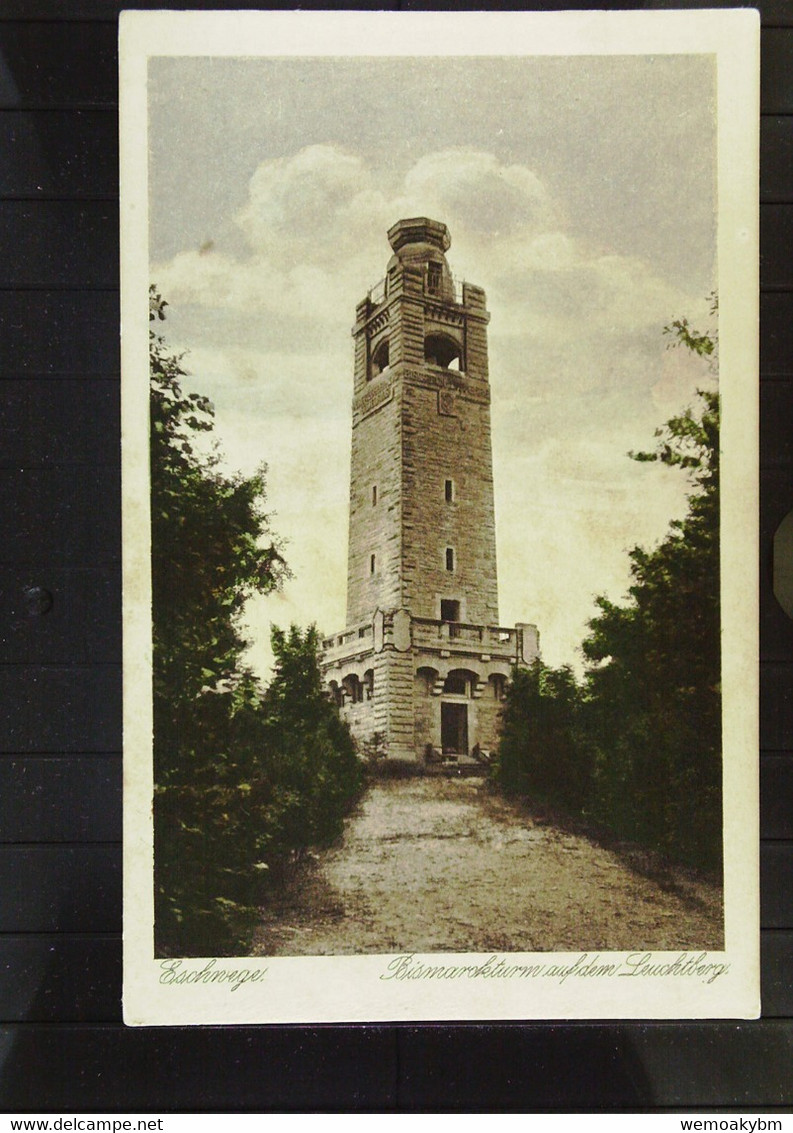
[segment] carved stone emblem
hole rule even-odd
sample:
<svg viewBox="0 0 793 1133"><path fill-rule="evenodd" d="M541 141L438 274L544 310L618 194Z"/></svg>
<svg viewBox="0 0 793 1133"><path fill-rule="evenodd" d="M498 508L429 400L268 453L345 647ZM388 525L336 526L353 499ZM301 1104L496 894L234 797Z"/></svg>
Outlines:
<svg viewBox="0 0 793 1133"><path fill-rule="evenodd" d="M438 414L448 416L456 416L455 407L455 398L454 393L450 390L444 389L438 391Z"/></svg>

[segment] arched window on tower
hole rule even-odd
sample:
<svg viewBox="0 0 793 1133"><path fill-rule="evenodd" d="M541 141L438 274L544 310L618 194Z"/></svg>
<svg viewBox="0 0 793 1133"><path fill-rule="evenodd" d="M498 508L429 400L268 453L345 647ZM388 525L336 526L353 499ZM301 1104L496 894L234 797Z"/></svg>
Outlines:
<svg viewBox="0 0 793 1133"><path fill-rule="evenodd" d="M439 676L438 671L430 667L422 666L417 669L414 680L414 685L417 695L424 697L430 697L432 694Z"/></svg>
<svg viewBox="0 0 793 1133"><path fill-rule="evenodd" d="M356 674L350 674L343 678L342 684L345 700L353 704L357 704L362 702L364 698L364 687Z"/></svg>
<svg viewBox="0 0 793 1133"><path fill-rule="evenodd" d="M504 700L506 696L507 683L507 679L505 675L500 673L492 673L488 681L493 698L498 701Z"/></svg>
<svg viewBox="0 0 793 1133"><path fill-rule="evenodd" d="M463 368L460 345L453 339L445 335L437 334L430 334L425 339L424 350L425 362L430 365L459 371Z"/></svg>
<svg viewBox="0 0 793 1133"><path fill-rule="evenodd" d="M389 340L385 338L380 341L373 353L371 361L371 377L377 377L389 367Z"/></svg>
<svg viewBox="0 0 793 1133"><path fill-rule="evenodd" d="M457 669L449 672L444 681L443 690L443 695L451 695L471 697L477 682L477 676L474 672L462 669Z"/></svg>

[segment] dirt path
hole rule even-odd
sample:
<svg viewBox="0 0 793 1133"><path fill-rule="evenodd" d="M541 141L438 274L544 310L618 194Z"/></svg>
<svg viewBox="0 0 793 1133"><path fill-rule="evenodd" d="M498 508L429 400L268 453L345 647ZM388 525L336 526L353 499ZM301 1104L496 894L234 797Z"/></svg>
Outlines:
<svg viewBox="0 0 793 1133"><path fill-rule="evenodd" d="M320 955L356 953L613 950L719 949L723 938L720 890L678 870L659 882L634 869L625 858L582 837L530 820L517 806L490 793L481 779L420 778L376 782L348 821L342 844L308 864L290 894L267 911L254 943L258 955Z"/></svg>

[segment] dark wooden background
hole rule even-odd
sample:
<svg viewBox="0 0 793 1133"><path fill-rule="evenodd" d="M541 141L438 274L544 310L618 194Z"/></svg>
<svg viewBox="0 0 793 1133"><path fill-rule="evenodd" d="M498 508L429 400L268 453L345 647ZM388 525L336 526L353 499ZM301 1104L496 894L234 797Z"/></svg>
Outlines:
<svg viewBox="0 0 793 1133"><path fill-rule="evenodd" d="M572 1111L672 1109L792 1111L793 1091L793 626L776 604L771 591L772 535L793 500L793 0L765 0L762 4L761 242L762 915L763 1019L751 1022L516 1024L126 1029L121 1020L121 663L119 456L117 18L119 7L158 7L166 4L89 0L4 0L0 10L0 505L0 1068L0 1108L6 1111L342 1111ZM580 7L726 7L734 4L589 3ZM240 2L170 7L252 7ZM383 3L369 7L410 8L443 6Z"/></svg>

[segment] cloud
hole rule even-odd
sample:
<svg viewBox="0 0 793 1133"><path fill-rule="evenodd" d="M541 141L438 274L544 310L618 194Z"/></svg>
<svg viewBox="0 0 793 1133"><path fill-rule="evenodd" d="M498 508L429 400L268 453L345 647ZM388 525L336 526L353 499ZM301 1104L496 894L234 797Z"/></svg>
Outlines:
<svg viewBox="0 0 793 1133"><path fill-rule="evenodd" d="M682 298L677 290L656 276L643 260L587 248L563 230L563 211L536 173L522 165L500 163L493 154L466 148L445 149L419 158L386 193L361 158L332 145L311 145L292 155L262 161L250 180L247 199L234 218L249 247L247 256L234 255L216 246L185 250L153 270L171 302L261 314L261 321L303 318L305 325L347 325L359 295L383 273L388 254L384 239L386 230L399 216L428 215L445 220L453 234L452 267L485 285L498 310L493 333L555 336L573 320L587 329L626 330L665 320Z"/></svg>
<svg viewBox="0 0 793 1133"><path fill-rule="evenodd" d="M345 270L350 256L355 256L375 231L380 231L389 205L374 183L372 174L360 158L331 145L312 145L287 158L270 159L261 163L250 179L247 202L234 218L255 253L266 258L282 270L297 264L312 264L326 270Z"/></svg>
<svg viewBox="0 0 793 1133"><path fill-rule="evenodd" d="M429 207L450 224L460 228L471 242L485 241L490 244L508 239L522 239L554 227L556 212L547 190L535 173L521 165L504 165L492 154L472 149L456 148L440 151L422 158L407 172L404 181L405 203Z"/></svg>
<svg viewBox="0 0 793 1133"><path fill-rule="evenodd" d="M674 317L700 318L703 301L674 287L649 261L575 238L565 219L565 201L557 200L534 170L481 150L459 146L425 154L404 170L376 171L359 156L336 146L316 145L259 164L234 220L245 247L224 245L184 250L151 270L170 305L175 342L190 347L197 387L215 399L219 434L237 467L250 468L264 458L270 465L270 499L291 548L287 554L297 577L273 603L281 619L316 620L331 633L343 619L351 352L350 329L356 303L382 276L390 254L384 233L400 216L427 215L447 222L452 233L451 270L485 287L488 299L502 618L540 622L547 657L560 662L580 638L596 592L619 598L628 584L626 548L659 539L686 502L682 480L627 460L627 449L651 447L653 428L690 401L707 370L687 357L670 359L661 328ZM267 655L266 605L255 606L257 657Z"/></svg>

